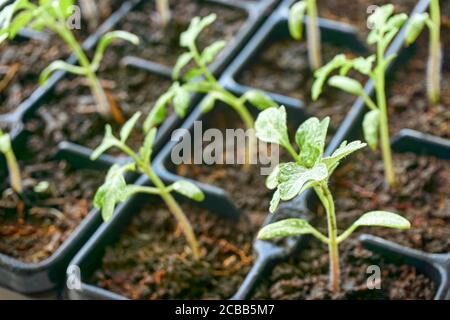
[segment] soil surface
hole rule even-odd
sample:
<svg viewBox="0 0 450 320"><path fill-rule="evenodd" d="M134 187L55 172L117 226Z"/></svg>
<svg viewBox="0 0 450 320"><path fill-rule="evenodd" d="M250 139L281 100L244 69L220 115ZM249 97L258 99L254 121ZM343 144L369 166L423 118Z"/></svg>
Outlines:
<svg viewBox="0 0 450 320"><path fill-rule="evenodd" d="M27 125L35 126L37 122L44 123L48 134L56 143L66 140L91 148L96 148L102 141L105 131L105 125L110 123L116 136L120 130L120 124L112 119L108 122L96 112L95 105L90 91L86 84L84 79L78 77L63 80L58 84L50 101L38 109L37 118L30 121ZM116 43L107 50L99 75L103 86L109 95L113 98L124 118L129 119L136 111L140 111L144 114L129 139L128 144L135 149L143 142L141 127L145 117L151 109L156 101L172 84L169 80L144 71L120 65L122 43ZM108 153L119 155L117 150L112 150Z"/></svg>
<svg viewBox="0 0 450 320"><path fill-rule="evenodd" d="M60 59L64 60L68 58L70 51L65 43L56 36L45 30L42 40L22 38L18 37L14 40L5 42L0 45L0 102L0 114L4 114L13 111L38 88L39 74L52 62ZM109 0L105 1L101 1L101 5L98 7L100 14L96 14L96 19L84 19L88 14L82 14L81 26L81 30L74 30L74 34L80 42L86 39L97 27L101 23L115 10L119 8L123 1L119 0Z"/></svg>
<svg viewBox="0 0 450 320"><path fill-rule="evenodd" d="M441 98L440 103L434 105L430 103L427 97L427 62L429 54L429 49L428 30L425 31L414 47L416 51L415 55L401 67L391 80L390 87L389 109L390 115L390 130L395 133L404 128L408 128L450 139L450 24L450 2L444 2L442 8L442 26L441 39L443 47L443 63L441 83Z"/></svg>
<svg viewBox="0 0 450 320"><path fill-rule="evenodd" d="M433 253L446 253L450 251L450 162L430 157L419 157L413 154L394 154L393 158L397 180L397 187L388 192L384 186L384 171L381 158L368 149L355 155L353 159L340 167L333 176L335 181L331 189L335 198L337 214L341 222L340 230L347 227L362 214L369 211L380 209L399 213L410 221L412 225L411 229L406 231L378 228L365 230L370 233L415 249Z"/></svg>
<svg viewBox="0 0 450 320"><path fill-rule="evenodd" d="M314 82L313 73L309 67L307 55L307 46L305 42L299 42L289 39L285 39L269 44L254 61L251 65L247 66L238 77L239 82L251 87L281 94L304 101L306 110L311 116L315 116L322 119L329 115L331 119L329 134L334 134L340 124L347 114L356 98L351 95L325 85L323 94L317 101L313 102L311 98L311 88ZM329 61L336 55L347 51L349 58L356 57L345 48L328 44L324 44L323 48L324 56L324 61ZM359 77L359 79L364 80L364 78Z"/></svg>
<svg viewBox="0 0 450 320"><path fill-rule="evenodd" d="M419 273L414 267L403 265L399 266L387 261L378 255L366 250L354 239L350 239L340 246L341 278L341 292L334 296L328 288L328 273L329 267L327 247L313 240L306 249L301 252L298 257L287 262L281 263L274 268L269 277L265 279L255 293L252 299L303 300L344 299L357 300L365 300L374 299L378 300L433 299L436 290L435 285L430 279ZM379 266L381 271L381 278L380 289L369 290L367 285L368 279L373 273L368 271L368 267L374 265Z"/></svg>
<svg viewBox="0 0 450 320"><path fill-rule="evenodd" d="M177 229L177 225L171 213L162 204L148 204L132 220L126 230L115 244L107 248L100 267L94 274L90 282L100 287L133 299L225 299L231 297L236 292L253 263L252 242L259 227L244 217L238 223L225 220L205 210L188 205L181 205L193 227L201 248L201 259L196 261L192 258L191 251L181 231Z"/></svg>
<svg viewBox="0 0 450 320"><path fill-rule="evenodd" d="M318 1L319 16L332 20L334 20L349 24L357 28L360 33L361 38L363 41L370 30L367 27L367 19L371 12L370 10L371 6L375 5L380 6L391 3L385 0L355 0L346 2L345 5L340 0L328 0L324 1ZM417 4L417 0L398 0L392 2L395 6L395 13L405 13L409 15Z"/></svg>
<svg viewBox="0 0 450 320"><path fill-rule="evenodd" d="M159 63L169 67L173 67L179 55L186 50L179 46L179 42L180 34L187 29L192 19L197 16L204 17L212 13L216 13L217 17L216 21L202 32L199 37L197 43L200 49L204 48L209 45L218 40L224 40L231 41L246 20L246 14L245 12L221 5L209 3L205 1L181 0L169 0L172 17L171 22L164 28L158 19L158 15L153 1L145 1L129 14L118 24L118 29L129 31L139 36L141 40L141 44L137 47L129 45L124 54L136 56Z"/></svg>
<svg viewBox="0 0 450 320"><path fill-rule="evenodd" d="M96 190L103 183L104 173L87 170L73 170L68 162L63 160L58 161L52 159L54 154L50 152L47 144L49 140L40 132L29 138L25 148L25 152L20 154L19 164L22 176L24 192L20 197L11 190L8 178L3 171L0 176L0 189L1 193L0 204L0 252L27 263L36 263L44 260L53 254L70 235L87 215L91 209L91 202Z"/></svg>

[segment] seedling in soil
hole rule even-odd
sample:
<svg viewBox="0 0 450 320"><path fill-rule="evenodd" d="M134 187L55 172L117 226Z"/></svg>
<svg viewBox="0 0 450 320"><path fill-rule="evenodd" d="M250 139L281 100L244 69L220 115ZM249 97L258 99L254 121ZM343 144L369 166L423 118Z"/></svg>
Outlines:
<svg viewBox="0 0 450 320"><path fill-rule="evenodd" d="M178 59L173 71L173 76L174 82L167 92L162 95L157 101L151 112L152 116L148 118L144 125L146 129L152 126L157 125L163 121L167 106L172 103L177 114L181 117L185 117L190 105L191 94L195 93L208 94L202 104L202 108L203 112L208 112L213 109L217 101L221 101L237 112L247 129L254 129L254 120L250 112L247 108L246 103L248 102L258 109L263 110L277 105L272 99L262 92L258 90L250 90L240 97L237 97L223 87L209 70L208 67L215 59L220 52L226 45L226 41L218 41L208 46L200 53L196 43L197 38L202 31L214 22L216 18L216 14L212 14L203 18L196 17L192 20L188 29L181 34L180 41L181 47L186 48L187 52L183 53ZM252 155L252 148L256 143L254 136L250 131L247 155ZM183 69L190 64L194 65L182 75L182 82L176 81L179 79ZM150 119L156 120L156 123L149 120ZM251 162L246 161L247 164Z"/></svg>
<svg viewBox="0 0 450 320"><path fill-rule="evenodd" d="M321 50L321 40L319 24L318 23L317 4L316 0L304 0L296 3L290 9L288 21L289 30L292 37L297 40L301 40L303 36L303 21L306 14L308 18L307 23L307 31L308 53L309 63L312 70L316 70L320 68L322 63Z"/></svg>
<svg viewBox="0 0 450 320"><path fill-rule="evenodd" d="M12 148L10 135L5 133L0 129L0 151L5 157L9 173L10 180L10 184L12 188L16 193L20 195L23 192L21 176L19 166L16 157Z"/></svg>
<svg viewBox="0 0 450 320"><path fill-rule="evenodd" d="M128 120L123 126L120 132L120 137L117 138L113 135L111 126L107 124L105 136L101 144L92 154L91 159L94 160L101 156L104 152L111 148L118 148L132 159L132 162L122 166L114 165L109 171L106 177L105 183L98 189L94 199L94 205L101 210L103 219L107 221L112 217L116 205L127 200L131 196L138 193L143 193L160 196L166 204L171 213L175 216L189 243L192 249L193 255L197 260L200 256L199 246L192 228L186 216L179 205L170 193L175 192L194 200L200 202L204 200L204 195L200 189L190 182L182 180L168 186L156 175L152 168L151 160L153 144L158 130L154 127L145 132L145 138L143 143L138 152L133 151L126 143L137 122L142 113L136 113L133 117ZM128 185L125 180L124 174L128 172L137 172L145 174L155 187Z"/></svg>
<svg viewBox="0 0 450 320"><path fill-rule="evenodd" d="M329 157L324 156L324 150L329 121L329 117L320 122L318 118L311 118L304 122L298 129L295 136L295 140L300 152L296 152L289 139L286 121L286 110L282 108L271 108L260 113L256 123L256 133L258 138L264 142L279 144L292 155L294 162L284 163L279 164L267 179L266 184L268 188L275 191L270 206L270 211L275 213L280 201L289 201L300 195L308 189L313 189L326 210L328 227L328 236L323 234L303 219L287 219L266 226L258 233L258 239L265 240L310 234L328 246L330 266L330 289L334 295L340 290L339 244L346 240L357 228L366 226L395 228L400 229L410 229L410 223L402 217L393 213L382 211L376 211L365 213L349 228L338 236L334 201L328 185L332 174L342 159L360 149L364 148L366 144L359 141L349 143L345 142Z"/></svg>
<svg viewBox="0 0 450 320"><path fill-rule="evenodd" d="M438 103L440 98L440 91L442 60L442 48L440 38L441 18L439 0L431 0L430 5L430 14L426 13L418 14L413 15L406 31L406 44L410 45L415 42L426 25L429 29L430 35L430 51L427 70L427 85L428 97L431 103Z"/></svg>
<svg viewBox="0 0 450 320"><path fill-rule="evenodd" d="M378 8L368 19L369 25L375 27L368 36L367 42L371 45L375 44L377 48L377 53L366 58L360 57L353 59L349 59L343 54L338 55L330 62L315 73L315 80L312 90L312 96L313 100L317 100L321 94L324 85L328 78L335 70L339 70L339 75L332 76L329 80L328 84L339 89L363 98L367 106L370 110L365 116L363 122L363 130L365 139L372 149L376 150L378 143L379 135L381 140L381 147L384 164L386 181L388 186L393 187L395 184L395 176L393 167L389 133L386 93L385 83L386 71L392 61L396 58L395 54L385 57L386 51L392 41L398 33L408 17L406 14L401 14L393 15L394 11L394 6L390 4ZM377 104L365 92L362 84L356 80L346 76L352 69L362 74L370 77L375 82L376 98Z"/></svg>
<svg viewBox="0 0 450 320"><path fill-rule="evenodd" d="M74 0L69 0L61 1L53 0L39 1L39 5L26 0L17 0L5 7L0 13L0 44L7 39L14 39L22 29L29 27L37 31L43 31L46 27L58 35L78 58L79 65L72 65L60 60L52 62L42 73L40 77L40 84L43 85L55 71L64 70L69 73L86 77L89 86L96 104L97 110L100 114L106 118L113 116L116 120L121 118L111 104L109 99L96 75L106 49L115 39L120 39L128 41L136 45L139 43L138 37L130 33L123 31L115 31L107 33L101 38L95 52L93 59L90 61L67 24L67 19L71 16L73 8Z"/></svg>

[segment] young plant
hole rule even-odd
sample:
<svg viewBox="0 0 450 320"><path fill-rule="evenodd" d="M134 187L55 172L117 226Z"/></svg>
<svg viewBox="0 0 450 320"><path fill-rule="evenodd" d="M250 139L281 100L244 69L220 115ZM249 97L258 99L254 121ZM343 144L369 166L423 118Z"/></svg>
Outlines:
<svg viewBox="0 0 450 320"><path fill-rule="evenodd" d="M430 5L430 13L415 14L411 19L406 32L406 44L411 45L418 37L426 25L429 29L430 35L430 44L429 42L430 51L427 69L427 88L428 98L430 102L435 104L439 102L440 98L440 92L442 60L442 48L440 38L441 21L439 0L431 0Z"/></svg>
<svg viewBox="0 0 450 320"><path fill-rule="evenodd" d="M56 70L64 70L70 73L86 77L99 113L106 118L110 118L117 111L112 109L107 96L96 74L102 60L106 48L116 39L122 39L137 45L139 41L138 37L125 31L115 31L107 33L101 38L91 62L68 26L67 19L71 16L73 8L74 0L42 0L37 4L27 0L17 0L5 7L0 13L0 44L7 39L14 39L23 28L28 27L38 31L41 31L46 28L57 34L66 44L77 57L79 65L72 65L60 60L52 62L42 73L39 81L43 85Z"/></svg>
<svg viewBox="0 0 450 320"><path fill-rule="evenodd" d="M338 55L330 62L315 73L315 80L312 90L312 96L313 100L317 100L322 93L323 87L328 77L336 70L340 70L339 75L332 76L327 83L331 86L363 98L367 106L370 110L365 116L363 123L363 128L365 139L372 149L376 150L378 143L379 135L381 140L381 147L384 164L386 181L389 187L395 186L395 176L393 167L390 143L385 82L386 71L390 64L396 57L396 55L385 56L387 50L390 44L408 18L406 14L393 15L394 10L394 6L390 4L378 8L368 19L369 25L374 26L368 37L367 42L371 45L375 44L377 49L375 54L366 58L360 57L353 59L349 59L343 54ZM377 103L374 102L371 97L367 95L361 83L347 76L352 69L362 74L370 77L375 82L376 98Z"/></svg>
<svg viewBox="0 0 450 320"><path fill-rule="evenodd" d="M173 71L173 76L174 82L167 92L162 95L157 101L150 113L151 115L143 125L146 130L150 127L159 124L165 116L166 109L170 103L173 103L175 111L180 117L185 117L190 104L191 94L195 93L208 94L202 105L202 110L207 113L214 108L216 101L221 101L237 112L247 129L254 129L254 120L249 110L246 106L247 101L260 110L277 105L267 95L258 90L250 90L240 97L237 97L223 87L209 70L207 65L211 64L219 53L226 45L226 41L218 41L208 46L200 53L196 43L196 39L203 30L214 22L216 18L215 13L202 18L196 17L192 20L188 29L181 34L180 41L181 47L186 48L187 52L183 53L178 59ZM256 140L251 132L249 138L247 155L252 155L253 150L251 149L255 144ZM182 83L178 82L183 69L191 63L193 64L182 78ZM149 118L158 122L150 122Z"/></svg>
<svg viewBox="0 0 450 320"><path fill-rule="evenodd" d="M313 189L317 195L325 209L328 225L328 236L323 234L312 226L306 221L301 219L288 219L268 225L259 232L258 239L265 240L308 234L312 235L328 246L330 267L330 289L334 295L338 292L340 285L339 245L345 240L359 227L367 226L406 229L410 228L410 223L402 217L393 213L382 211L369 212L363 215L349 228L339 235L336 219L334 201L328 185L331 176L343 158L366 146L366 144L356 141L349 143L345 142L329 157L324 156L325 141L329 124L329 117L320 122L317 118L311 118L304 122L298 129L295 136L295 141L301 152L296 152L289 139L286 121L286 112L283 106L279 108L271 108L261 112L256 122L256 133L258 138L264 142L278 144L287 150L293 157L293 162L279 164L267 179L266 184L268 188L275 191L270 206L270 212L275 212L280 202L291 200L309 189Z"/></svg>
<svg viewBox="0 0 450 320"><path fill-rule="evenodd" d="M200 250L194 233L192 227L183 211L172 195L171 193L175 192L194 200L200 202L204 200L204 195L200 189L193 184L187 181L178 181L167 187L163 182L155 173L152 168L151 160L153 143L157 132L156 128L151 128L145 132L145 138L143 143L138 152L133 151L126 143L137 122L142 114L138 112L123 125L118 139L113 135L111 126L107 124L105 136L101 144L92 154L91 159L94 160L101 156L104 152L111 148L118 148L132 159L132 162L121 166L115 165L109 170L104 183L98 190L94 199L94 205L101 210L103 219L107 222L112 216L117 204L125 201L131 196L138 193L143 193L160 196L176 219L185 235L194 255L197 260L200 256ZM152 183L155 187L128 185L125 180L124 175L127 172L139 172L145 175Z"/></svg>
<svg viewBox="0 0 450 320"><path fill-rule="evenodd" d="M308 16L307 25L307 33L308 53L309 63L312 70L316 70L320 68L322 63L321 50L321 43L320 28L318 23L317 0L304 0L296 3L292 6L289 13L288 22L289 30L292 37L297 40L301 40L303 36L303 21L306 14Z"/></svg>
<svg viewBox="0 0 450 320"><path fill-rule="evenodd" d="M171 19L171 14L169 5L168 0L156 0L156 6L158 13L159 18L162 26L164 27L168 25Z"/></svg>
<svg viewBox="0 0 450 320"><path fill-rule="evenodd" d="M0 151L5 157L9 173L10 180L10 184L12 188L17 194L21 194L23 190L21 176L19 166L16 157L12 148L10 135L5 133L0 129Z"/></svg>

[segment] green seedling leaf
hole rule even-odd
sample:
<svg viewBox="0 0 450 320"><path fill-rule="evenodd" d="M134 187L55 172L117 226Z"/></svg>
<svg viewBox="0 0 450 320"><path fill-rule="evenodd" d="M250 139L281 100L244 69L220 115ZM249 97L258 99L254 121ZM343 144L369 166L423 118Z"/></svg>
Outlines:
<svg viewBox="0 0 450 320"><path fill-rule="evenodd" d="M415 42L423 30L427 22L430 18L428 13L422 13L420 14L414 14L409 23L407 27L406 33L405 42L408 46Z"/></svg>
<svg viewBox="0 0 450 320"><path fill-rule="evenodd" d="M176 192L188 198L198 202L202 202L203 201L205 197L202 191L194 184L190 182L183 180L175 182L172 186L171 186L175 192Z"/></svg>
<svg viewBox="0 0 450 320"><path fill-rule="evenodd" d="M118 165L114 165L109 171L106 178L105 182L98 190L94 198L94 205L97 209L101 210L103 219L106 222L110 220L113 215L115 208L116 204L120 203L126 200L130 195L130 193L125 180L123 176L124 171L125 170Z"/></svg>
<svg viewBox="0 0 450 320"><path fill-rule="evenodd" d="M376 150L378 144L378 140L380 121L380 113L378 109L377 110L373 110L368 112L365 116L363 122L363 130L365 139L369 146L372 150Z"/></svg>
<svg viewBox="0 0 450 320"><path fill-rule="evenodd" d="M59 0L58 2L59 4L60 12L63 14L64 18L67 18L71 16L73 11L73 7L75 2L75 0Z"/></svg>
<svg viewBox="0 0 450 320"><path fill-rule="evenodd" d="M329 83L330 86L334 87L354 95L359 96L363 95L364 93L364 89L362 85L357 81L351 78L343 76L334 76L330 78Z"/></svg>
<svg viewBox="0 0 450 320"><path fill-rule="evenodd" d="M205 113L210 112L214 107L216 102L216 98L214 94L210 94L203 100L200 106L202 112Z"/></svg>
<svg viewBox="0 0 450 320"><path fill-rule="evenodd" d="M260 113L255 123L255 127L256 133L257 138L267 143L275 143L285 147L290 145L288 134L286 122L287 116L284 106L279 107L281 108L270 108L265 110Z"/></svg>
<svg viewBox="0 0 450 320"><path fill-rule="evenodd" d="M191 53L187 52L186 52L182 54L181 54L176 63L172 73L172 78L173 80L177 80L178 79L183 68L191 61L193 57Z"/></svg>
<svg viewBox="0 0 450 320"><path fill-rule="evenodd" d="M131 33L124 31L113 31L109 32L102 36L96 49L92 64L92 68L95 72L99 67L104 55L106 48L115 40L119 39L127 41L135 45L139 45L139 38L135 35Z"/></svg>
<svg viewBox="0 0 450 320"><path fill-rule="evenodd" d="M372 211L365 214L358 219L352 226L359 227L367 226L376 227L382 227L400 229L405 230L410 229L411 225L409 221L401 216L397 214L389 212L383 211Z"/></svg>
<svg viewBox="0 0 450 320"><path fill-rule="evenodd" d="M337 168L336 167L341 160L360 149L364 148L367 144L360 142L362 141L354 141L348 144L345 140L338 149L329 157L323 158L322 160L326 165L329 170L332 171L331 169Z"/></svg>
<svg viewBox="0 0 450 320"><path fill-rule="evenodd" d="M31 21L33 18L33 12L31 11L23 11L17 15L11 23L9 27L9 38L12 39L17 35L17 33L27 26Z"/></svg>
<svg viewBox="0 0 450 320"><path fill-rule="evenodd" d="M280 195L280 191L277 189L274 193L272 199L270 203L270 205L269 209L270 213L274 213L277 209L281 200Z"/></svg>
<svg viewBox="0 0 450 320"><path fill-rule="evenodd" d="M90 158L93 161L97 159L105 152L109 149L117 146L118 142L118 141L114 136L112 132L112 128L110 125L106 125L105 130L105 135L102 142L93 152Z"/></svg>
<svg viewBox="0 0 450 320"><path fill-rule="evenodd" d="M330 120L329 116L322 121L314 117L309 119L302 124L298 129L296 133L296 142L300 149L300 162L304 167L310 168L314 166L317 161L322 155L324 150L326 137Z"/></svg>
<svg viewBox="0 0 450 320"><path fill-rule="evenodd" d="M151 157L153 150L153 146L156 136L157 132L157 128L152 128L146 135L144 141L144 142L139 151L140 156L148 165L150 162Z"/></svg>
<svg viewBox="0 0 450 320"><path fill-rule="evenodd" d="M273 223L266 226L262 228L258 234L257 238L260 240L269 240L277 238L283 238L302 235L309 234L320 234L320 232L310 225L306 220L300 219L296 219L292 218Z"/></svg>
<svg viewBox="0 0 450 320"><path fill-rule="evenodd" d="M141 115L141 112L137 112L125 123L121 129L120 134L120 141L123 143L125 143L130 135L135 126Z"/></svg>
<svg viewBox="0 0 450 320"><path fill-rule="evenodd" d="M199 77L203 75L204 71L200 68L193 68L186 72L184 76L183 75L183 80L186 82L188 82Z"/></svg>
<svg viewBox="0 0 450 320"><path fill-rule="evenodd" d="M41 86L45 85L48 80L54 72L61 70L63 70L69 73L77 75L84 75L86 74L86 70L84 68L77 66L72 65L65 62L61 60L58 60L53 62L43 70L41 74L39 79L39 83Z"/></svg>
<svg viewBox="0 0 450 320"><path fill-rule="evenodd" d="M372 71L373 65L373 64L376 60L376 55L372 55L366 58L360 57L359 57L353 60L353 65L354 69L361 73L365 75L370 75Z"/></svg>
<svg viewBox="0 0 450 320"><path fill-rule="evenodd" d="M193 46L197 38L201 31L213 23L216 19L216 14L211 14L203 18L197 17L193 18L188 29L181 34L180 39L180 46L187 48Z"/></svg>
<svg viewBox="0 0 450 320"><path fill-rule="evenodd" d="M277 165L268 177L267 176L266 183L266 187L271 190L273 190L277 188L279 183L278 182L278 177L280 170L280 165Z"/></svg>
<svg viewBox="0 0 450 320"><path fill-rule="evenodd" d="M250 90L245 93L242 97L243 101L248 101L259 110L264 110L271 107L278 107L278 106L268 95L263 92L259 90Z"/></svg>
<svg viewBox="0 0 450 320"><path fill-rule="evenodd" d="M380 29L381 28L386 24L388 19L394 12L394 5L390 4L388 4L377 8L373 14L368 17L368 23L376 29Z"/></svg>
<svg viewBox="0 0 450 320"><path fill-rule="evenodd" d="M214 61L215 58L223 48L227 45L226 41L221 40L214 43L205 48L202 53L201 58L202 62L207 65Z"/></svg>
<svg viewBox="0 0 450 320"><path fill-rule="evenodd" d="M395 15L388 20L386 28L388 29L386 30L395 29L398 31L404 24L407 21L408 17L406 14L403 13Z"/></svg>
<svg viewBox="0 0 450 320"><path fill-rule="evenodd" d="M173 99L173 103L175 111L179 116L179 117L184 118L186 115L188 108L189 110L191 96L189 92L182 86L178 86L175 90L175 94Z"/></svg>
<svg viewBox="0 0 450 320"><path fill-rule="evenodd" d="M303 36L303 22L306 12L307 8L307 4L306 1L299 1L292 6L289 12L288 23L289 30L290 34L293 38L297 40L301 40Z"/></svg>
<svg viewBox="0 0 450 320"><path fill-rule="evenodd" d="M341 68L345 65L349 63L349 62L344 54L341 54L334 57L333 60L315 72L315 80L313 84L312 91L312 98L315 102L322 93L323 87L327 79L331 74L334 71Z"/></svg>
<svg viewBox="0 0 450 320"><path fill-rule="evenodd" d="M279 183L278 188L281 200L286 201L290 200L299 195L316 184L327 179L329 175L328 174L327 166L321 162L311 169L301 166L295 163L280 164L280 171L278 177L278 181Z"/></svg>
<svg viewBox="0 0 450 320"><path fill-rule="evenodd" d="M154 106L148 115L144 123L143 127L145 132L148 132L152 128L158 125L164 121L166 114L166 109L168 105L173 99L175 95L175 91L178 86L179 88L179 83L174 83L168 91L159 97Z"/></svg>

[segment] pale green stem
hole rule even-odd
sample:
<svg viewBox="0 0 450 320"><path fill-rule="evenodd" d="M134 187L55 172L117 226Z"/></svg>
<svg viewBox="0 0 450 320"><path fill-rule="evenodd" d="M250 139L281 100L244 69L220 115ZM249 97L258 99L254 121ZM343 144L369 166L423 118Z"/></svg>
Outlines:
<svg viewBox="0 0 450 320"><path fill-rule="evenodd" d="M47 23L50 28L61 37L72 50L78 59L79 64L85 71L85 75L92 93L98 111L102 116L106 118L110 118L111 112L109 102L104 90L101 85L95 73L92 68L91 64L85 53L71 31L67 29L66 25L64 21L57 23L53 21L51 17L47 17L48 20Z"/></svg>
<svg viewBox="0 0 450 320"><path fill-rule="evenodd" d="M117 145L122 151L128 155L134 160L141 171L146 175L159 191L160 196L166 204L171 212L175 217L181 227L192 250L195 259L200 259L200 252L198 243L191 225L189 221L181 208L173 197L168 189L165 185L163 181L155 174L148 163L142 161L128 146L121 142L117 140Z"/></svg>
<svg viewBox="0 0 450 320"><path fill-rule="evenodd" d="M330 289L333 294L338 294L340 287L340 272L339 255L337 235L337 226L334 203L333 198L327 184L323 183L319 189L319 187L315 188L316 193L324 206L327 214L328 232L329 263L330 267L330 277L329 281Z"/></svg>
<svg viewBox="0 0 450 320"><path fill-rule="evenodd" d="M439 102L440 96L441 63L442 56L441 47L440 36L441 18L440 13L439 0L431 0L430 7L430 13L432 22L432 26L430 29L430 54L428 64L427 73L428 95L430 102L435 104Z"/></svg>
<svg viewBox="0 0 450 320"><path fill-rule="evenodd" d="M168 0L156 0L156 5L160 20L163 27L166 27L170 21L171 17L171 14L169 6Z"/></svg>
<svg viewBox="0 0 450 320"><path fill-rule="evenodd" d="M386 184L390 187L395 186L395 176L393 166L390 142L388 118L387 109L387 103L385 91L385 72L384 51L384 47L379 41L377 48L377 59L378 65L376 71L376 88L377 100L380 112L380 132L382 155L384 164Z"/></svg>
<svg viewBox="0 0 450 320"><path fill-rule="evenodd" d="M22 185L20 171L15 155L12 149L9 149L8 151L4 153L7 163L10 179L10 183L12 188L16 193L21 194L23 190Z"/></svg>
<svg viewBox="0 0 450 320"><path fill-rule="evenodd" d="M308 21L307 32L308 52L309 62L312 69L316 70L320 68L322 63L321 50L321 41L320 28L318 22L318 17L316 0L307 0Z"/></svg>

